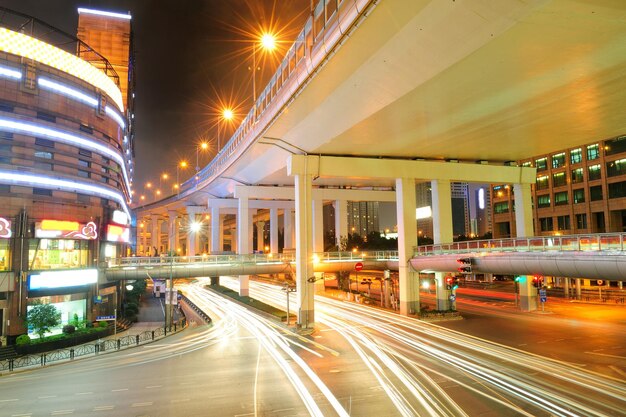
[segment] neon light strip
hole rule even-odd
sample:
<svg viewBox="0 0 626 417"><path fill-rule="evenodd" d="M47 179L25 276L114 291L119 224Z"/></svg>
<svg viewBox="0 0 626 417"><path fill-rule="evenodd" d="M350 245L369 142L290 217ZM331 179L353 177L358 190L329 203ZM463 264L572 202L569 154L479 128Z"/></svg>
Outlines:
<svg viewBox="0 0 626 417"><path fill-rule="evenodd" d="M32 37L0 27L0 51L31 59L59 70L74 76L104 91L112 100L117 106L120 111L124 111L124 106L121 91L109 77L100 70L89 63L69 53Z"/></svg>
<svg viewBox="0 0 626 417"><path fill-rule="evenodd" d="M1 66L0 67L0 76L2 76L10 78L18 79L18 80L22 78L22 73L19 71L9 67Z"/></svg>
<svg viewBox="0 0 626 417"><path fill-rule="evenodd" d="M124 14L104 11L91 9L81 8L77 8L79 14L81 13L99 15L129 20L133 19L131 18L133 17L129 14Z"/></svg>
<svg viewBox="0 0 626 417"><path fill-rule="evenodd" d="M114 159L122 167L122 171L125 181L130 196L130 183L123 157L111 149L103 145L94 142L88 139L61 131L52 129L38 125L25 122L12 120L4 118L0 118L0 129L4 129L19 134L30 134L55 140L64 143L80 146L94 151L104 156Z"/></svg>
<svg viewBox="0 0 626 417"><path fill-rule="evenodd" d="M66 86L52 81L46 78L40 77L39 76L38 81L39 86L45 89L53 91L68 97L73 98L77 100L87 104L95 108L98 106L98 101L94 98L85 94L80 91Z"/></svg>
<svg viewBox="0 0 626 417"><path fill-rule="evenodd" d="M110 116L111 118L117 122L120 127L124 130L125 128L125 123L121 116L113 109L111 107L107 106L106 105L105 110L106 114Z"/></svg>
<svg viewBox="0 0 626 417"><path fill-rule="evenodd" d="M31 174L24 174L7 171L0 171L0 181L6 181L11 184L32 187L40 187L50 189L58 189L71 192L82 192L91 195L112 199L118 202L123 208L126 214L130 217L130 211L125 201L124 195L107 188L90 184L68 180L53 178Z"/></svg>

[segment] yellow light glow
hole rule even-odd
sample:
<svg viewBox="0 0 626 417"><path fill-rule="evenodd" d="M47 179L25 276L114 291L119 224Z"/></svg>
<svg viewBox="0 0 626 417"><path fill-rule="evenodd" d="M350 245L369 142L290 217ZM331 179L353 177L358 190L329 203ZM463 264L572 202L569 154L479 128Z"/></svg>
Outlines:
<svg viewBox="0 0 626 417"><path fill-rule="evenodd" d="M318 255L313 255L313 262L314 264L318 264L320 261L320 259Z"/></svg>
<svg viewBox="0 0 626 417"><path fill-rule="evenodd" d="M174 189L178 189L179 188L178 184L174 184Z"/></svg>
<svg viewBox="0 0 626 417"><path fill-rule="evenodd" d="M161 191L160 190L156 190L156 195L160 195L161 193Z"/></svg>
<svg viewBox="0 0 626 417"><path fill-rule="evenodd" d="M266 34L263 34L260 41L263 48L267 50L272 50L276 48L276 39L274 35L268 33L264 33Z"/></svg>
<svg viewBox="0 0 626 417"><path fill-rule="evenodd" d="M68 221L46 220L41 221L41 230L47 230L74 231L78 231L81 225L77 222Z"/></svg>
<svg viewBox="0 0 626 417"><path fill-rule="evenodd" d="M167 173L163 173L162 176L163 179L167 180L169 177Z"/></svg>
<svg viewBox="0 0 626 417"><path fill-rule="evenodd" d="M224 109L222 115L225 120L231 120L234 116L234 114L232 110L230 109Z"/></svg>
<svg viewBox="0 0 626 417"><path fill-rule="evenodd" d="M145 200L145 196L143 195L141 195L140 198L140 200L143 200L141 201Z"/></svg>
<svg viewBox="0 0 626 417"><path fill-rule="evenodd" d="M200 148L202 149L206 149L205 150L208 148L208 143L204 142L200 144Z"/></svg>
<svg viewBox="0 0 626 417"><path fill-rule="evenodd" d="M184 161L181 161L179 165L180 165L181 168L185 168L189 165L188 164L187 162L183 160Z"/></svg>
<svg viewBox="0 0 626 417"><path fill-rule="evenodd" d="M152 183L151 182L147 182L146 185L147 188L151 188L152 187Z"/></svg>
<svg viewBox="0 0 626 417"><path fill-rule="evenodd" d="M0 51L31 59L74 76L84 81L105 92L117 106L120 111L124 113L124 108L122 96L120 89L115 85L114 81L101 71L87 62L73 55L58 48L31 37L2 27L0 30Z"/></svg>

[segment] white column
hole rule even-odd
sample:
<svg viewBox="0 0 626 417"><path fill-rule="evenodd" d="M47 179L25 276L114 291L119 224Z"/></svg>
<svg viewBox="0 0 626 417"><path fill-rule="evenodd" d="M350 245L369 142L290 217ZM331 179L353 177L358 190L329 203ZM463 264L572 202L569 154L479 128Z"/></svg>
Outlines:
<svg viewBox="0 0 626 417"><path fill-rule="evenodd" d="M313 236L313 252L320 253L324 251L324 236L323 213L323 200L313 200L312 204L313 218L312 226Z"/></svg>
<svg viewBox="0 0 626 417"><path fill-rule="evenodd" d="M197 233L200 232L193 231L191 227L189 227L187 233L187 239L186 256L195 256L196 254ZM188 224L190 225L196 222L196 217L195 213L188 213Z"/></svg>
<svg viewBox="0 0 626 417"><path fill-rule="evenodd" d="M419 312L420 307L419 302L419 284L418 274L413 271L409 264L414 252L414 247L417 243L416 198L415 180L411 178L398 178L396 181L396 205L398 224L398 254L400 313L402 315L413 314Z"/></svg>
<svg viewBox="0 0 626 417"><path fill-rule="evenodd" d="M335 234L336 244L340 251L341 249L341 236L347 238L348 236L347 200L336 200L334 204L335 216Z"/></svg>
<svg viewBox="0 0 626 417"><path fill-rule="evenodd" d="M531 196L531 185L526 183L524 184L514 184L513 188L515 200L514 199L516 227L516 233L517 237L529 237L534 236L533 219Z"/></svg>
<svg viewBox="0 0 626 417"><path fill-rule="evenodd" d="M278 253L279 242L278 241L278 209L272 208L270 211L270 251L274 254Z"/></svg>
<svg viewBox="0 0 626 417"><path fill-rule="evenodd" d="M251 246L249 244L249 238L251 234L250 227L250 220L249 201L247 197L240 197L238 200L237 225L237 254L246 255L250 253ZM239 296L249 296L249 275L239 275Z"/></svg>
<svg viewBox="0 0 626 417"><path fill-rule="evenodd" d="M313 251L312 232L311 228L312 224L312 201L311 197L312 187L312 177L309 175L295 175L296 237L296 274L298 325L302 328L312 328L314 325L314 294L313 283L309 282L309 278L314 277L313 264Z"/></svg>
<svg viewBox="0 0 626 417"><path fill-rule="evenodd" d="M291 209L284 209L284 248L293 249L294 245L293 236L293 215Z"/></svg>
<svg viewBox="0 0 626 417"><path fill-rule="evenodd" d="M265 222L263 221L257 221L256 225L257 239L257 251L264 251L264 232Z"/></svg>
<svg viewBox="0 0 626 417"><path fill-rule="evenodd" d="M177 235L177 229L178 231L177 222L177 212L174 210L168 210L168 250L169 254L175 256L178 242Z"/></svg>
<svg viewBox="0 0 626 417"><path fill-rule="evenodd" d="M211 253L223 251L221 235L221 222L220 211L219 207L211 207L211 230L210 251Z"/></svg>
<svg viewBox="0 0 626 417"><path fill-rule="evenodd" d="M433 225L433 239L435 244L440 243L451 243L453 239L451 196L451 186L449 180L431 180L432 207ZM450 308L449 294L444 282L445 274L441 273L435 273L437 306L437 310L446 310Z"/></svg>
<svg viewBox="0 0 626 417"><path fill-rule="evenodd" d="M155 254L154 250L159 251L160 239L159 222L156 213L151 216L151 239L150 246L151 244L150 253L154 256Z"/></svg>
<svg viewBox="0 0 626 417"><path fill-rule="evenodd" d="M223 251L224 249L224 244L225 230L224 226L225 216L220 214L219 219L219 233L218 231L219 240L218 245L219 251ZM232 247L234 247L234 245L232 245L231 250L233 250Z"/></svg>

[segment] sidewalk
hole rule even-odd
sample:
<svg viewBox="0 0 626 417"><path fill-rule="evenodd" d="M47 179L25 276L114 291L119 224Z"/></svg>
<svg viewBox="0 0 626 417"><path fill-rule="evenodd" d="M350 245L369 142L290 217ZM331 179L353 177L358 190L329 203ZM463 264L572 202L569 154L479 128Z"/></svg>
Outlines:
<svg viewBox="0 0 626 417"><path fill-rule="evenodd" d="M134 323L125 331L107 337L107 339L113 339L117 337L136 335L157 328L165 326L165 298L155 298L150 291L146 291L141 298L139 313L137 317L138 321ZM181 315L175 305L173 310L174 314L173 319L174 322L182 318L182 313Z"/></svg>

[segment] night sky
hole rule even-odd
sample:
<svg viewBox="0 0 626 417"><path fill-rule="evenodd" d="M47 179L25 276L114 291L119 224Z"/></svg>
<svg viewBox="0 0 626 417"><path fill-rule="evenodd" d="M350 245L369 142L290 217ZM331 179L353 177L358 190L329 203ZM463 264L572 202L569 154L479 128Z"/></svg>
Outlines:
<svg viewBox="0 0 626 417"><path fill-rule="evenodd" d="M237 120L229 126L221 124L221 144L225 143L250 108L252 101L252 56L253 40L263 31L271 30L278 34L278 47L273 54L257 53L257 94L261 92L295 38L301 30L309 14L310 0L100 0L83 1L63 0L0 0L2 6L31 15L75 36L78 19L77 7L83 7L132 14L136 62L136 167L133 187L138 194L149 193L145 188L147 180L158 184L160 173L167 171L175 177L177 162L185 158L190 164L187 177L194 171L197 144L203 141L212 141L215 150L218 114L223 106L234 107ZM200 153L200 167L206 165L214 155L214 151ZM165 193L172 185L162 184Z"/></svg>

